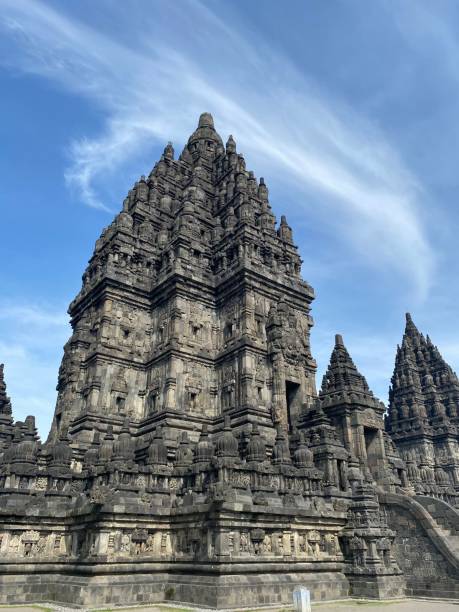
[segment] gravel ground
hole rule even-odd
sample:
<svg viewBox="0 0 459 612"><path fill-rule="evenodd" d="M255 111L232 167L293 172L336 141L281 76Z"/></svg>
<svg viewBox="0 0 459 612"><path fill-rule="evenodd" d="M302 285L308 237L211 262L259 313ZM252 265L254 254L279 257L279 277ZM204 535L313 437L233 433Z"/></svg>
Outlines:
<svg viewBox="0 0 459 612"><path fill-rule="evenodd" d="M326 604L319 604L312 607L313 611L320 612L380 612L384 611L391 612L459 612L459 602L451 602L427 600L406 600L402 602L364 602L360 603L356 602L350 603L341 602Z"/></svg>

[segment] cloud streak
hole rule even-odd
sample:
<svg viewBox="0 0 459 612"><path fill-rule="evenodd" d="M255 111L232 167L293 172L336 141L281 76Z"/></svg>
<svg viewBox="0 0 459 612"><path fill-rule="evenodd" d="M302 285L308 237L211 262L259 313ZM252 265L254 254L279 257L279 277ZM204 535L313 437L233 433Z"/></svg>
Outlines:
<svg viewBox="0 0 459 612"><path fill-rule="evenodd" d="M180 142L190 131L190 119L206 109L212 111L222 134L234 133L251 166L262 170L274 181L288 182L291 199L297 199L309 217L341 231L358 255L370 263L399 273L408 279L419 297L426 296L434 271L435 261L422 218L423 188L378 128L363 117L357 115L336 97L324 94L278 50L272 49L257 33L245 34L242 23L226 23L199 2L155 6L160 16L154 21L140 13L140 5L130 4L129 8L117 7L116 19L123 24L124 37L110 36L71 15L55 11L48 5L32 0L4 0L2 30L17 52L12 62L15 68L41 75L86 98L103 110L107 118L101 134L72 143L66 179L87 205L102 209L114 208L102 198L101 183L118 172L132 156L148 150L152 144L172 139Z"/></svg>

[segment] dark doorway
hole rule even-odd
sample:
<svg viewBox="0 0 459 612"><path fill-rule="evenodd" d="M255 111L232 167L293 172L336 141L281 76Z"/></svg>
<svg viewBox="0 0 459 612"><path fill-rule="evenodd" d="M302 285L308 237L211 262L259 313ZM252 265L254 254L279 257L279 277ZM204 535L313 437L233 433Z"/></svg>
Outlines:
<svg viewBox="0 0 459 612"><path fill-rule="evenodd" d="M367 455L373 455L375 450L375 445L377 438L378 430L366 427L364 427L364 433Z"/></svg>
<svg viewBox="0 0 459 612"><path fill-rule="evenodd" d="M291 431L295 424L299 413L300 403L300 385L294 382L286 380L285 384L286 388L286 397L288 420L289 424L289 428Z"/></svg>
<svg viewBox="0 0 459 612"><path fill-rule="evenodd" d="M379 460L382 458L378 433L378 429L364 427L364 433L365 443L367 455L367 460L368 466L372 474L376 477L377 473Z"/></svg>
<svg viewBox="0 0 459 612"><path fill-rule="evenodd" d="M339 485L340 490L345 491L347 488L348 482L347 484L347 479L345 469L344 461L338 459L337 462Z"/></svg>

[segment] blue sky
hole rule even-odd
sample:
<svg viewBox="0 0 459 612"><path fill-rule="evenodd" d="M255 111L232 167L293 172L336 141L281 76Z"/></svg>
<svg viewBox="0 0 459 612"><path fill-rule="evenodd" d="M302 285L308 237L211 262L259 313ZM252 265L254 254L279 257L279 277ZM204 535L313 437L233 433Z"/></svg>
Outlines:
<svg viewBox="0 0 459 612"><path fill-rule="evenodd" d="M77 292L96 238L120 208L125 194L139 175L148 173L169 139L179 151L193 130L200 112L211 111L222 138L232 133L251 170L266 179L276 215L286 214L303 258L303 276L316 288L312 349L319 365L318 384L329 357L335 332L342 333L351 354L375 393L385 402L397 344L402 336L405 310L411 311L418 326L430 335L454 368L459 363L459 335L456 303L459 296L457 244L459 213L457 204L459 175L459 4L453 0L371 0L307 0L198 1L112 0L68 2L5 0L0 1L0 198L1 222L0 361L4 361L8 387L17 419L35 412L42 435L46 435L54 408L56 379L63 345L70 333L66 307Z"/></svg>

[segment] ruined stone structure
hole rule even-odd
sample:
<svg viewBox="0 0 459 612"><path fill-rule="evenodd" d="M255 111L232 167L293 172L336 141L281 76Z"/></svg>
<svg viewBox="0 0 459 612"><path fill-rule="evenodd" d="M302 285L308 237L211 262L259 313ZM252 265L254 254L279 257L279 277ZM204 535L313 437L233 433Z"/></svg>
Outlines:
<svg viewBox="0 0 459 612"><path fill-rule="evenodd" d="M459 596L458 446L459 381L428 338L424 339L408 316L402 347L398 349L387 420L384 406L371 392L338 335L320 391L315 388L315 363L310 350L312 288L300 276L301 261L285 216L277 227L265 182L247 169L231 135L225 146L206 112L177 160L170 143L148 177L137 181L111 225L102 232L83 278L83 287L69 308L73 332L66 345L58 379L58 400L49 438L43 445L38 438L33 417L15 423L1 368L0 373L0 602L49 601L94 606L173 600L223 608L290 602L294 585L307 585L316 600L354 596L381 598L411 594Z"/></svg>

